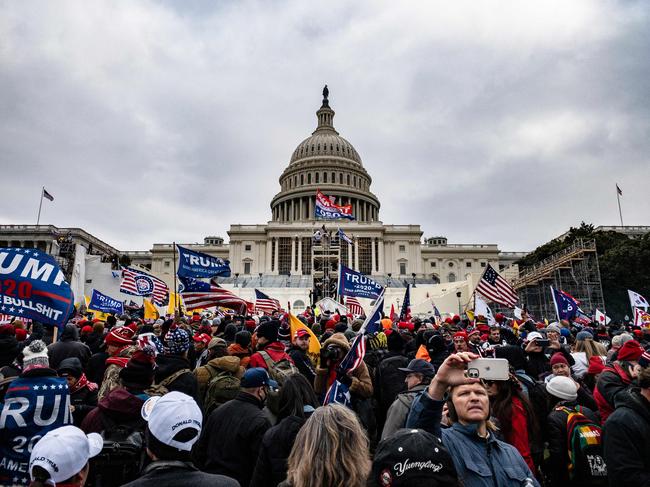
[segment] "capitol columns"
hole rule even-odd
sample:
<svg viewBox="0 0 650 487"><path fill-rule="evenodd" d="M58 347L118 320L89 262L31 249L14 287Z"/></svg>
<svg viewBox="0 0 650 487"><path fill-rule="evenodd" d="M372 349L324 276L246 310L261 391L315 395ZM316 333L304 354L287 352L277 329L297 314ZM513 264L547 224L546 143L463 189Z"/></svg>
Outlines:
<svg viewBox="0 0 650 487"><path fill-rule="evenodd" d="M298 236L298 259L296 273L297 271L298 275L302 275L302 238ZM302 198L301 200L301 212L302 210ZM302 212L301 214L301 219L302 217Z"/></svg>

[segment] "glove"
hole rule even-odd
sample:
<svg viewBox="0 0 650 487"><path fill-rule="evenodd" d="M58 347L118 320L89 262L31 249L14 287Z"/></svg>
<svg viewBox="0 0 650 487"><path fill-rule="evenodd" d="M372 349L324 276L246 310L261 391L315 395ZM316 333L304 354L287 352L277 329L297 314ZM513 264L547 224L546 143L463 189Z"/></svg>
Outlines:
<svg viewBox="0 0 650 487"><path fill-rule="evenodd" d="M349 388L351 386L352 382L352 377L346 374L340 373L337 376L337 380L341 383L345 385Z"/></svg>

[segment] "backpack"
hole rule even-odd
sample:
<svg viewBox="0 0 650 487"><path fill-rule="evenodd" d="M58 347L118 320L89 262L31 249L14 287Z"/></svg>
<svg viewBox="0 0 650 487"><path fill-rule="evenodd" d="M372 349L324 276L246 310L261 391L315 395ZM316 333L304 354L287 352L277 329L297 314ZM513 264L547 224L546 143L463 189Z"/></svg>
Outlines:
<svg viewBox="0 0 650 487"><path fill-rule="evenodd" d="M104 415L101 419L105 429L100 433L103 439L103 448L99 454L90 459L90 472L87 485L93 487L117 487L138 478L146 457L145 450L144 433L145 423L143 419L127 424L119 424Z"/></svg>
<svg viewBox="0 0 650 487"><path fill-rule="evenodd" d="M190 369L186 368L183 368L172 374L163 380L159 384L155 384L149 387L145 392L149 396L162 396L170 392L168 388L177 378L186 373L191 373Z"/></svg>
<svg viewBox="0 0 650 487"><path fill-rule="evenodd" d="M560 407L555 409L565 412L567 416L567 443L569 459L568 472L571 480L581 484L593 486L607 485L607 470L603 454L602 431L600 426L585 416L581 405L574 408Z"/></svg>
<svg viewBox="0 0 650 487"><path fill-rule="evenodd" d="M263 351L259 351L267 366L268 372L271 378L277 382L281 387L288 377L299 373L299 371L295 365L295 364L285 357L276 362L271 357L267 352L262 350Z"/></svg>
<svg viewBox="0 0 650 487"><path fill-rule="evenodd" d="M211 365L206 366L211 376L206 391L203 403L205 415L209 414L213 410L228 401L235 398L240 390L240 379L228 371L215 369ZM217 372L212 376L212 370Z"/></svg>
<svg viewBox="0 0 650 487"><path fill-rule="evenodd" d="M266 364L270 377L278 383L280 388L288 378L293 375L299 374L299 371L293 363L285 357L276 362L270 356L267 352L263 350L259 352ZM274 415L278 415L280 408L280 391L270 390L267 399L267 406Z"/></svg>

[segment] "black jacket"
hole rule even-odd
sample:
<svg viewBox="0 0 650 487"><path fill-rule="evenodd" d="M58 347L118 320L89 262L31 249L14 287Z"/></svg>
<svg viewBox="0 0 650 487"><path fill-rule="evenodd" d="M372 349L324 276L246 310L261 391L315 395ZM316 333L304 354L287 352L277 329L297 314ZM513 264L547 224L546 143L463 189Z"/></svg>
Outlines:
<svg viewBox="0 0 650 487"><path fill-rule="evenodd" d="M109 356L106 351L100 351L100 352L93 354L88 361L88 365L86 369L86 375L89 381L97 383L100 387L103 380L106 368L106 360Z"/></svg>
<svg viewBox="0 0 650 487"><path fill-rule="evenodd" d="M616 398L616 410L609 416L604 428L604 450L610 486L623 487L650 487L650 402L640 394L640 389L633 388L619 394Z"/></svg>
<svg viewBox="0 0 650 487"><path fill-rule="evenodd" d="M378 416L380 416L382 426L388 409L399 394L408 390L405 381L406 373L398 369L408 367L409 360L404 356L396 352L390 351L377 366L373 383L376 396L378 403Z"/></svg>
<svg viewBox="0 0 650 487"><path fill-rule="evenodd" d="M165 379L178 371L182 369L189 369L189 371L176 378L171 384L167 385L168 391L178 391L186 394L194 398L198 404L201 404L198 394L198 386L196 378L192 372L191 365L187 359L178 355L158 355L156 359L157 367L155 375L155 382L158 384Z"/></svg>
<svg viewBox="0 0 650 487"><path fill-rule="evenodd" d="M530 353L526 353L527 358L527 362L525 370L527 374L535 380L541 380L543 376L550 372L551 368L549 358L542 352L532 352Z"/></svg>
<svg viewBox="0 0 650 487"><path fill-rule="evenodd" d="M294 362L300 373L313 385L316 375L313 364L310 359L307 355L306 352L296 346L292 346L289 350L288 353L291 358Z"/></svg>
<svg viewBox="0 0 650 487"><path fill-rule="evenodd" d="M252 487L275 487L287 478L287 461L297 435L302 425L306 422L305 418L294 416L290 416L285 418L278 424L266 431L263 438L252 479L250 485Z"/></svg>
<svg viewBox="0 0 650 487"><path fill-rule="evenodd" d="M233 479L224 476L211 474L199 471L194 465L188 462L172 461L155 461L148 465L143 471L141 477L123 486L125 487L175 487L181 485L185 485L193 487L239 487L239 483Z"/></svg>
<svg viewBox="0 0 650 487"><path fill-rule="evenodd" d="M576 406L576 401L561 401L552 409L547 418L545 431L548 444L549 456L546 469L550 476L550 487L567 487L576 485L569 481L568 464L569 460L567 442L567 413L554 408L565 406L570 409ZM593 411L583 406L582 411L585 416L597 424L600 424L597 414Z"/></svg>
<svg viewBox="0 0 650 487"><path fill-rule="evenodd" d="M88 346L78 341L78 330L75 324L67 324L61 336L61 340L48 346L49 365L54 369L58 369L60 362L67 358L74 357L79 359L84 368L92 355Z"/></svg>
<svg viewBox="0 0 650 487"><path fill-rule="evenodd" d="M236 398L227 402L211 413L203 428L201 436L193 449L194 456L197 465L201 470L224 475L234 478L239 481L242 487L248 487L253 473L253 462L257 459L264 434L272 426L262 410L264 404L254 396L241 391Z"/></svg>

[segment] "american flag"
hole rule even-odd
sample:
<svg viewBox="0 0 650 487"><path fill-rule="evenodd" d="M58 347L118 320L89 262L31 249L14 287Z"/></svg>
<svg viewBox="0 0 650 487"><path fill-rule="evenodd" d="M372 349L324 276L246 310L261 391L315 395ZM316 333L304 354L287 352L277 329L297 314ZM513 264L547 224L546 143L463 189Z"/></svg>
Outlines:
<svg viewBox="0 0 650 487"><path fill-rule="evenodd" d="M132 295L141 296L152 296L152 302L157 305L162 306L167 304L169 296L169 289L165 282L157 278L142 271L127 267L122 268L122 280L120 286L120 292Z"/></svg>
<svg viewBox="0 0 650 487"><path fill-rule="evenodd" d="M349 351L340 363L337 370L341 373L346 374L356 369L363 361L366 349L365 340L365 334L360 332L356 336L352 343ZM324 405L331 403L336 403L348 406L350 405L350 399L349 388L336 379L329 388L324 399Z"/></svg>
<svg viewBox="0 0 650 487"><path fill-rule="evenodd" d="M219 286L212 282L209 283L192 278L179 277L183 287L181 294L186 307L189 310L214 307L222 307L239 311L241 314L245 314L249 303L228 290Z"/></svg>
<svg viewBox="0 0 650 487"><path fill-rule="evenodd" d="M359 301L355 297L348 296L346 299L346 305L348 312L355 316L365 315L365 312Z"/></svg>
<svg viewBox="0 0 650 487"><path fill-rule="evenodd" d="M403 302L399 317L400 321L409 320L411 316L410 301L410 285L407 285Z"/></svg>
<svg viewBox="0 0 650 487"><path fill-rule="evenodd" d="M259 312L271 314L273 311L280 310L281 306L278 300L270 297L257 289L255 289L255 295L256 299L255 304L255 309L259 314Z"/></svg>
<svg viewBox="0 0 650 487"><path fill-rule="evenodd" d="M490 264L488 263L485 271L475 290L480 293L486 298L494 302L502 304L507 306L513 308L518 301L518 297L514 289L509 285L507 281L503 278L494 270Z"/></svg>

